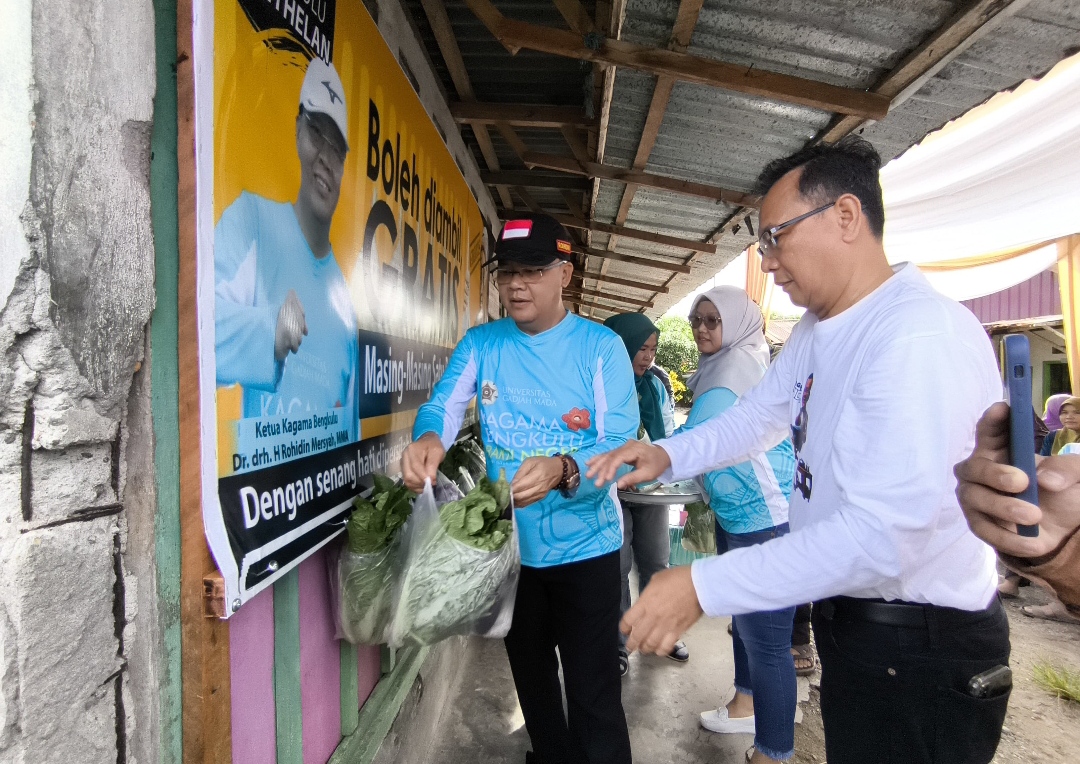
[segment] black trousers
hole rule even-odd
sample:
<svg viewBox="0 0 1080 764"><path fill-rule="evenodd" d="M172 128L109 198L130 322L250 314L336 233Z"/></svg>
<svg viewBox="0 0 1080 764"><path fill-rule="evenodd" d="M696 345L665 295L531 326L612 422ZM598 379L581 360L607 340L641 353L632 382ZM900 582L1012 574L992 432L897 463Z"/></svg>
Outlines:
<svg viewBox="0 0 1080 764"><path fill-rule="evenodd" d="M811 640L810 627L811 629L811 612L812 608L810 604L797 605L793 622L792 635L792 645L795 647L805 646L810 644Z"/></svg>
<svg viewBox="0 0 1080 764"><path fill-rule="evenodd" d="M630 764L631 758L628 730L621 700L621 681L618 664L618 629L621 587L620 556L618 551L594 559L544 568L521 567L512 627L504 641L523 714L536 759L542 764ZM564 714L558 669L561 658L568 711Z"/></svg>
<svg viewBox="0 0 1080 764"><path fill-rule="evenodd" d="M813 604L813 626L822 667L821 702L828 764L988 764L998 745L1011 687L987 699L974 698L965 691L970 678L999 665L1008 665L1010 650L1008 620L997 598L986 610L974 612L924 605L925 623L920 627L887 625L860 620L842 605L862 604L842 597Z"/></svg>

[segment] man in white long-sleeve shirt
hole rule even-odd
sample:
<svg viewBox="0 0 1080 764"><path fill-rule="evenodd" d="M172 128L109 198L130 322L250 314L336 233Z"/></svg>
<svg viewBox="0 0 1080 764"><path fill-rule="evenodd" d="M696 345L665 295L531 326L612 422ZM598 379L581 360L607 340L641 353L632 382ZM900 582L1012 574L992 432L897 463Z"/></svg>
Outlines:
<svg viewBox="0 0 1080 764"><path fill-rule="evenodd" d="M880 159L869 143L856 138L833 146L816 146L771 164L763 173L760 246L764 267L806 314L761 383L724 414L687 433L649 446L634 442L590 462L589 476L608 480L623 463L637 468L619 481L621 487L654 478L681 479L738 462L752 451L768 449L789 434L796 445L797 478L790 500L790 535L658 574L622 623L630 647L663 654L702 613L714 616L783 608L814 599L814 627L822 663L822 710L829 764L852 762L990 762L999 738L1009 692L1007 683L983 699L968 694L972 677L1009 661L1008 623L997 598L994 553L969 532L956 499L953 466L971 453L978 416L1001 396L1001 383L990 341L973 314L934 291L914 265L888 266L882 244L884 217L878 174Z"/></svg>

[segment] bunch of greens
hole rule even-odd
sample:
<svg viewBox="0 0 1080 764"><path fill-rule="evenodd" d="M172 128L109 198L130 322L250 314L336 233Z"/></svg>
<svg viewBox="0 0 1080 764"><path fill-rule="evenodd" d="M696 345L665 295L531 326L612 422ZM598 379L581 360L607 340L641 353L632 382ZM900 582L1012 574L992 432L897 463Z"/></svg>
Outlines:
<svg viewBox="0 0 1080 764"><path fill-rule="evenodd" d="M446 504L439 510L441 522L448 535L479 550L492 552L501 548L513 530L511 520L500 519L510 502L510 487L505 478L505 472L501 472L499 480L493 484L486 476L463 498Z"/></svg>
<svg viewBox="0 0 1080 764"><path fill-rule="evenodd" d="M436 509L432 500L422 509L428 494L418 499L408 543L410 547L394 620L392 644L431 644L456 634L487 634L494 629L508 628L509 613L512 609L519 560L516 543L506 543L513 538L513 522L499 518L510 502L509 485L502 474L496 483L483 478L467 496Z"/></svg>
<svg viewBox="0 0 1080 764"><path fill-rule="evenodd" d="M357 497L354 501L354 509L347 523L348 544L342 552L338 565L338 582L340 594L339 620L341 633L351 642L362 644L378 644L385 641L392 614L392 601L394 574L397 569L401 535L397 532L409 517L413 495L408 489L381 475L375 475L375 488L370 498Z"/></svg>
<svg viewBox="0 0 1080 764"><path fill-rule="evenodd" d="M695 502L686 506L687 517L682 534L682 545L685 550L692 552L706 554L716 554L715 516L710 506L703 502Z"/></svg>
<svg viewBox="0 0 1080 764"><path fill-rule="evenodd" d="M482 450L476 441L470 437L454 443L447 452L439 468L440 473L448 477L466 493L472 490L476 484L477 476L484 473L485 458Z"/></svg>
<svg viewBox="0 0 1080 764"><path fill-rule="evenodd" d="M353 503L355 508L348 520L347 527L350 551L359 554L366 554L376 552L386 547L394 534L406 521L411 511L411 502L415 495L403 485L396 484L391 478L374 474L375 488L370 498L357 497Z"/></svg>

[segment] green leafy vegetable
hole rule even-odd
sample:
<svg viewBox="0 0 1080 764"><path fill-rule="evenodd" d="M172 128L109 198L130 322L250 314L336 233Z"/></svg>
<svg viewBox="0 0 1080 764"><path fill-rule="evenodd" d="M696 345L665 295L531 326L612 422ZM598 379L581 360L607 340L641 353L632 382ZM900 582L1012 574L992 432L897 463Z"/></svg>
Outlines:
<svg viewBox="0 0 1080 764"><path fill-rule="evenodd" d="M482 478L473 490L462 499L445 504L439 511L442 523L449 536L482 551L495 551L500 549L512 532L512 521L500 519L510 500L510 487L502 470L499 480L493 483L486 477Z"/></svg>
<svg viewBox="0 0 1080 764"><path fill-rule="evenodd" d="M364 644L376 644L385 641L392 614L393 579L397 564L400 540L398 531L410 515L414 493L384 476L375 474L375 487L370 498L357 497L353 503L355 508L347 522L348 544L342 552L338 567L340 594L340 630L350 642Z"/></svg>
<svg viewBox="0 0 1080 764"><path fill-rule="evenodd" d="M710 506L703 502L695 502L686 506L687 518L682 533L682 546L687 551L706 554L716 554L715 516Z"/></svg>
<svg viewBox="0 0 1080 764"><path fill-rule="evenodd" d="M373 553L386 547L395 531L403 525L411 511L411 502L415 495L405 487L384 476L375 474L375 488L370 498L357 497L353 503L355 508L348 520L347 527L350 551L359 554Z"/></svg>

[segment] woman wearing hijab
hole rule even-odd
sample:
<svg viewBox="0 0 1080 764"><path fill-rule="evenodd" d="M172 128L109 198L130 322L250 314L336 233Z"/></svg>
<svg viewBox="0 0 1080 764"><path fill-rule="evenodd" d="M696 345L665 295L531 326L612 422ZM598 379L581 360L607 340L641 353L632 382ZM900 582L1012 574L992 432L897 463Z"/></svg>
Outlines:
<svg viewBox="0 0 1080 764"><path fill-rule="evenodd" d="M604 323L621 337L632 361L641 419L638 438L656 441L671 435L674 428L674 403L663 384L650 370L655 358L658 340L658 330L648 317L638 312L611 316ZM624 539L621 553L622 581L622 612L626 612L631 605L629 577L632 566L636 561L638 570L639 592L644 590L653 574L668 567L670 552L670 540L668 532L668 510L667 506L638 504L623 501ZM626 637L620 631L619 665L622 676L627 673L629 665L625 644ZM685 662L690 657L685 645L681 640L669 655L674 661Z"/></svg>
<svg viewBox="0 0 1080 764"><path fill-rule="evenodd" d="M794 723L797 697L795 667L790 647L794 607L787 609L734 616L732 634L735 663L734 697L724 706L700 714L701 725L716 733L755 733L754 761L785 760L794 754ZM720 414L763 378L771 354L764 337L762 314L744 290L722 285L700 295L691 310L690 321L701 356L697 372L686 382L695 395L684 431ZM748 461L699 476L700 484L717 518L717 553L761 543L788 533L788 507L795 469L794 451L787 438L767 452L754 454Z"/></svg>
<svg viewBox="0 0 1080 764"><path fill-rule="evenodd" d="M1044 441L1040 455L1047 456L1057 455L1066 444L1080 442L1080 397L1065 396L1065 399L1057 404L1057 411L1052 424L1048 419L1047 426L1051 429ZM1049 413L1050 400L1047 405Z"/></svg>
<svg viewBox="0 0 1080 764"><path fill-rule="evenodd" d="M1047 399L1043 419L1046 425L1051 431L1061 429L1062 425L1059 414L1062 406L1071 396L1069 393L1060 393L1051 396Z"/></svg>

